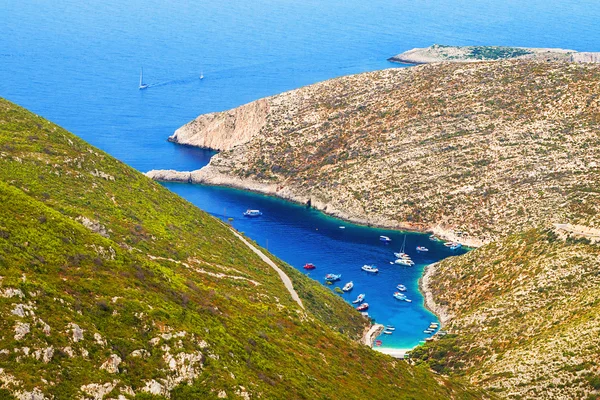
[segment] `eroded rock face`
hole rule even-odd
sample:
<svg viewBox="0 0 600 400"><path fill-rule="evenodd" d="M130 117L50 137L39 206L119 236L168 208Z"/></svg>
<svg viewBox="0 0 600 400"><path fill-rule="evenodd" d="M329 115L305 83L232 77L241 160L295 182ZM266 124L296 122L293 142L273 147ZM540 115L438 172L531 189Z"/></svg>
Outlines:
<svg viewBox="0 0 600 400"><path fill-rule="evenodd" d="M236 146L243 144L251 140L260 130L266 124L266 117L269 111L269 102L265 99L261 99L223 113L213 113L202 115L177 130L168 140L178 143L190 145L217 150L229 150Z"/></svg>
<svg viewBox="0 0 600 400"><path fill-rule="evenodd" d="M109 359L104 362L100 368L105 370L110 373L114 374L119 372L119 364L120 364L122 360L118 355L114 354L112 354L109 358Z"/></svg>

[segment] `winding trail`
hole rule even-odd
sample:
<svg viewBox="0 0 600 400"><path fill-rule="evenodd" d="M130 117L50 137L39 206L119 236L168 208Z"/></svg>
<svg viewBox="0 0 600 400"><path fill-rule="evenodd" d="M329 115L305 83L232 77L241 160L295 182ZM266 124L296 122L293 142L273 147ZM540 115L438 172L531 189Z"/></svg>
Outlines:
<svg viewBox="0 0 600 400"><path fill-rule="evenodd" d="M290 293L294 301L296 301L301 308L305 309L302 301L293 287L292 281L283 270L282 270L271 260L258 249L249 242L241 235L233 229L231 229L234 235L238 237L239 239L262 259L266 263L270 266L278 273L286 288Z"/></svg>

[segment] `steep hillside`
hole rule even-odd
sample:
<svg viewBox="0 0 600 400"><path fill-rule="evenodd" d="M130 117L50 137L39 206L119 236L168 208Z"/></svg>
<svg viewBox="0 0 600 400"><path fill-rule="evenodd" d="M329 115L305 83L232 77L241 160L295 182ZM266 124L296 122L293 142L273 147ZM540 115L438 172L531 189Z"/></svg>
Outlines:
<svg viewBox="0 0 600 400"><path fill-rule="evenodd" d="M447 259L429 269L425 278L425 287L430 293L435 304L431 304L444 318L444 327L450 334L413 352L413 359L424 361L433 368L443 373L465 375L473 383L511 399L600 399L600 247L581 235L566 236L563 231L533 229L482 247L463 256Z"/></svg>
<svg viewBox="0 0 600 400"><path fill-rule="evenodd" d="M243 108L262 115L242 118L237 111L201 116L194 122L179 129L171 139L181 143L210 143L218 149L229 149L218 154L206 168L196 172L152 171L147 174L156 179L193 181L242 187L302 202L312 201L312 205L330 214L362 223L436 231L450 238L477 246L510 233L551 222L587 223L594 227L600 226L600 202L594 186L600 179L600 66L595 64L556 63L525 61L503 61L490 63L424 65L407 69L393 69L340 78L313 85L262 100L261 106ZM222 127L228 124L236 129L224 136ZM251 120L252 136L242 125Z"/></svg>
<svg viewBox="0 0 600 400"><path fill-rule="evenodd" d="M422 367L415 368L381 355L349 338L359 336L366 323L349 305L300 274L293 277L308 309L304 312L293 300L276 273L234 235L228 227L147 178L53 124L5 101L0 99L0 332L0 398L38 399L167 398L268 398L477 398L481 396ZM327 303L335 312L326 316L318 304Z"/></svg>

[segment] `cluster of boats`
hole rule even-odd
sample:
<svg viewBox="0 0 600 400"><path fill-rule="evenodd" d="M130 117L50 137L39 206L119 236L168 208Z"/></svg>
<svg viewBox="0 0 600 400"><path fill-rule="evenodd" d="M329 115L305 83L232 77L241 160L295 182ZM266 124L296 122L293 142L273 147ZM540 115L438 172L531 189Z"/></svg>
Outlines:
<svg viewBox="0 0 600 400"><path fill-rule="evenodd" d="M413 301L409 299L408 299L406 295L403 293L401 292L405 292L407 290L404 284L398 284L396 288L397 290L398 291L394 292L393 297L397 299L398 300L409 302L409 303Z"/></svg>
<svg viewBox="0 0 600 400"><path fill-rule="evenodd" d="M391 335L395 329L396 328L391 325L387 325L383 331L383 334Z"/></svg>
<svg viewBox="0 0 600 400"><path fill-rule="evenodd" d="M435 322L431 322L428 328L429 329L424 330L424 333L428 334L432 334L433 333L438 329L439 329L439 323Z"/></svg>

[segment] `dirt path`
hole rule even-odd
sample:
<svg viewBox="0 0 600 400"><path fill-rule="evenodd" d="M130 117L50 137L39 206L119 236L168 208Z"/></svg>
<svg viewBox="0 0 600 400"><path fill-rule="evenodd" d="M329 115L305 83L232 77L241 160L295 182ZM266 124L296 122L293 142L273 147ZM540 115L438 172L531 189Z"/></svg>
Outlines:
<svg viewBox="0 0 600 400"><path fill-rule="evenodd" d="M293 285L290 279L284 271L282 270L271 260L258 249L237 232L232 229L233 234L237 236L241 241L253 251L266 263L270 266L278 273L286 288L290 293L294 301L296 301L301 308L304 309L302 301L295 290L294 291Z"/></svg>
<svg viewBox="0 0 600 400"><path fill-rule="evenodd" d="M582 236L592 240L593 241L600 241L600 229L597 229L590 227L580 225L562 224L553 224L557 230L566 232L568 234L572 234L578 236Z"/></svg>

